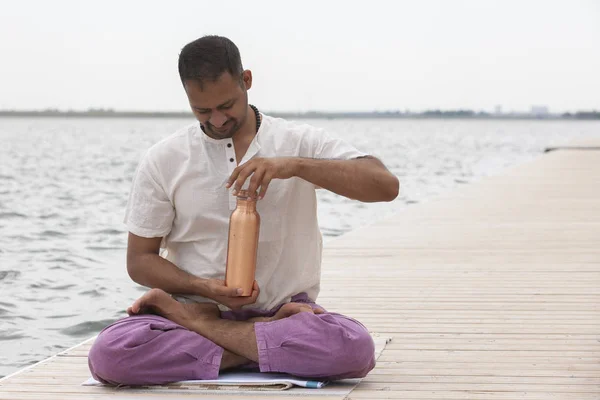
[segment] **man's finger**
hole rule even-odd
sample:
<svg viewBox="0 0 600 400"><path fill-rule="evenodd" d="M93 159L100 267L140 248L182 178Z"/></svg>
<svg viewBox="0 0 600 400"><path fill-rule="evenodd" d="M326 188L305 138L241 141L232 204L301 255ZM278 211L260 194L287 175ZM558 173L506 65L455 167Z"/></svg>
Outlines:
<svg viewBox="0 0 600 400"><path fill-rule="evenodd" d="M259 186L262 186L262 182L266 172L264 168L257 168L252 175L250 179L250 183L248 187L248 191L252 197L253 196L254 196Z"/></svg>
<svg viewBox="0 0 600 400"><path fill-rule="evenodd" d="M228 188L234 185L234 184L239 177L242 172L248 168L252 168L253 164L254 164L253 160L251 160L247 162L236 167L232 172L227 182L226 187Z"/></svg>
<svg viewBox="0 0 600 400"><path fill-rule="evenodd" d="M247 305L248 304L254 304L259 296L260 291L257 286L256 288L253 288L253 290L250 297L249 297Z"/></svg>
<svg viewBox="0 0 600 400"><path fill-rule="evenodd" d="M139 313L142 307L142 305L140 301L140 299L139 299L135 301L130 308L132 313L137 314Z"/></svg>
<svg viewBox="0 0 600 400"><path fill-rule="evenodd" d="M235 168L228 179L226 184L226 188L229 188L235 181L238 175L243 168L247 166L247 163L246 163Z"/></svg>
<svg viewBox="0 0 600 400"><path fill-rule="evenodd" d="M231 297L238 297L242 295L243 291L243 289L241 288L228 288L224 295Z"/></svg>
<svg viewBox="0 0 600 400"><path fill-rule="evenodd" d="M264 198L265 195L269 185L272 179L272 174L265 174L264 178L262 179L261 188L258 197L259 200Z"/></svg>
<svg viewBox="0 0 600 400"><path fill-rule="evenodd" d="M260 294L260 288L257 281L255 279L253 287L253 291L252 293L253 295L255 291L256 292L256 296L257 298Z"/></svg>
<svg viewBox="0 0 600 400"><path fill-rule="evenodd" d="M252 166L250 166L243 169L238 176L233 187L233 194L235 195L240 191L248 177L253 174L256 169L256 167Z"/></svg>
<svg viewBox="0 0 600 400"><path fill-rule="evenodd" d="M225 286L215 285L212 289L213 293L216 295L221 296L236 297L240 296L243 292L243 289L239 288L229 287Z"/></svg>

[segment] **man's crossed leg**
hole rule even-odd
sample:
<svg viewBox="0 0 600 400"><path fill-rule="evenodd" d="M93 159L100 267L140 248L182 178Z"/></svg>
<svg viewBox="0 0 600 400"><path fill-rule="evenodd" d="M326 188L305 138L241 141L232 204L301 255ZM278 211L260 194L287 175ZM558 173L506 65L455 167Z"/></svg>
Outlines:
<svg viewBox="0 0 600 400"><path fill-rule="evenodd" d="M364 377L375 365L373 340L364 326L352 319L339 314L327 312L301 295L294 297L291 302L275 310L263 312L261 316L250 316L246 310L221 313L215 304L181 304L161 289L152 289L134 303L128 310L131 316L114 323L100 333L89 352L89 366L94 378L105 383L131 385L156 384L195 379L216 379L220 371L237 367L256 367L262 372L282 372L304 377L335 379ZM160 315L142 313L149 310Z"/></svg>

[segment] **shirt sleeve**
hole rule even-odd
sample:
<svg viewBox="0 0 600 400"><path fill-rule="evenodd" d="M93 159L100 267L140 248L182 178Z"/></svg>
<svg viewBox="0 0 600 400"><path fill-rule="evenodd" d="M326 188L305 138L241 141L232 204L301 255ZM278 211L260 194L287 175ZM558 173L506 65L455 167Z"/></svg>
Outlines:
<svg viewBox="0 0 600 400"><path fill-rule="evenodd" d="M348 160L369 155L360 151L346 141L321 129L314 129L309 136L309 142L312 152L312 158L321 159L325 159Z"/></svg>
<svg viewBox="0 0 600 400"><path fill-rule="evenodd" d="M167 194L167 192L157 177L157 172L147 154L140 163L134 177L128 203L126 210L124 221L130 232L138 236L149 238L160 237L166 236L171 230L175 215L174 208Z"/></svg>

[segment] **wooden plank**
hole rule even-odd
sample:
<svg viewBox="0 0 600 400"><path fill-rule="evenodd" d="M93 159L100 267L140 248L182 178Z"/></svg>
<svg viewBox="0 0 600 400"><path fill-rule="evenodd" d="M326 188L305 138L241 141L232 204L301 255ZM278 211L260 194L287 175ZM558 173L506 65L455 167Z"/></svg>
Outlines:
<svg viewBox="0 0 600 400"><path fill-rule="evenodd" d="M288 395L280 395L272 393L246 394L242 395L238 394L215 394L183 393L179 392L175 393L167 393L161 392L160 394L138 393L122 391L112 391L104 393L74 393L66 391L62 392L47 392L43 391L33 392L0 392L0 400L105 400L126 400L171 399L175 400L179 399L218 398L237 398L251 400L262 400L266 399L279 400L283 400L297 397ZM311 395L307 397L311 400L332 400L337 398L336 396L318 395Z"/></svg>
<svg viewBox="0 0 600 400"><path fill-rule="evenodd" d="M455 391L455 392L443 390L437 391L394 391L388 388L384 385L366 388L365 390L356 388L347 398L348 400L367 399L371 400L382 399L423 400L515 400L519 399L530 400L551 400L555 399L566 400L598 400L598 393L567 393L557 392L553 393L525 391L526 392L506 392L478 390L468 391Z"/></svg>

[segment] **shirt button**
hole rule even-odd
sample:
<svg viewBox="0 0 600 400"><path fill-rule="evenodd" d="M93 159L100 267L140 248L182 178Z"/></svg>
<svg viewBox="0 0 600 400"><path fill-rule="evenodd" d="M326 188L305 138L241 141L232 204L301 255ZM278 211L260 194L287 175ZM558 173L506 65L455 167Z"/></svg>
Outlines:
<svg viewBox="0 0 600 400"><path fill-rule="evenodd" d="M234 162L234 159L232 158L229 159L230 162Z"/></svg>
<svg viewBox="0 0 600 400"><path fill-rule="evenodd" d="M232 146L231 142L230 144L229 142L227 145L228 148L231 148Z"/></svg>

